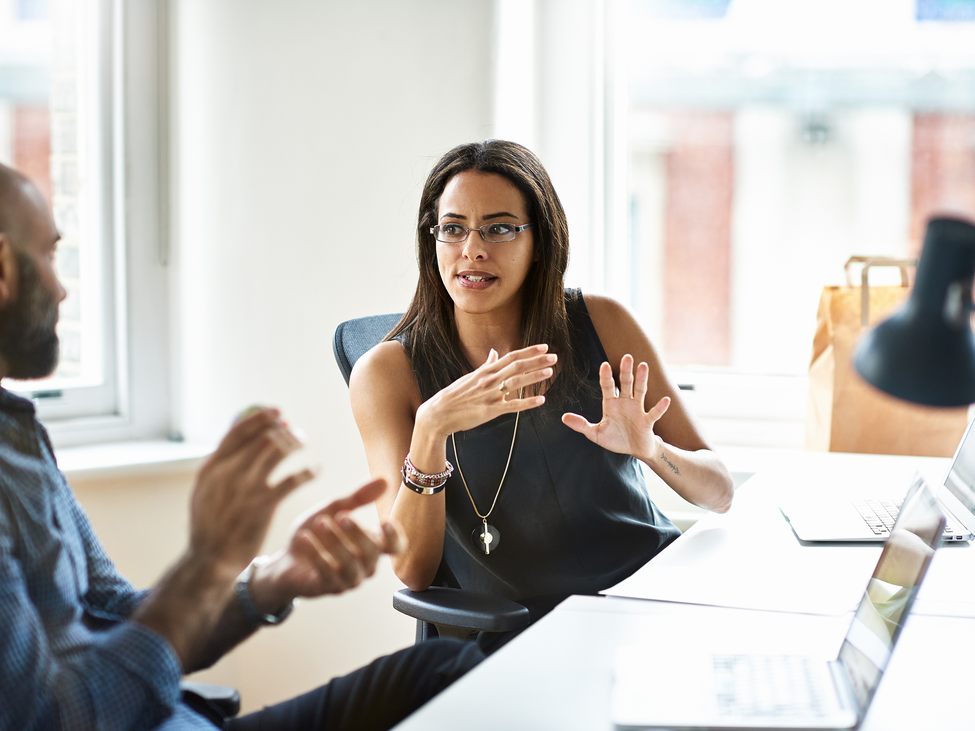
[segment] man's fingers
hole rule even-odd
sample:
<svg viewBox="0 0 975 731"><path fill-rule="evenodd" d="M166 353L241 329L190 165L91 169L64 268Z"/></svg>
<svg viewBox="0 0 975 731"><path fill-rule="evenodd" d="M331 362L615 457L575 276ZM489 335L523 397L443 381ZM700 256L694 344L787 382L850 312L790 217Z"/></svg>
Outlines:
<svg viewBox="0 0 975 731"><path fill-rule="evenodd" d="M338 572L349 588L358 585L365 576L362 558L359 554L358 547L352 542L332 516L322 515L313 525L312 529L324 548L338 565Z"/></svg>
<svg viewBox="0 0 975 731"><path fill-rule="evenodd" d="M250 414L234 424L223 438L215 451L213 456L224 457L230 455L248 442L256 438L263 432L277 424L281 413L275 408L264 408Z"/></svg>
<svg viewBox="0 0 975 731"><path fill-rule="evenodd" d="M315 565L315 569L320 573L339 575L341 567L339 561L335 559L325 547L314 531L304 528L297 533L295 539L299 551L306 553L310 561Z"/></svg>
<svg viewBox="0 0 975 731"><path fill-rule="evenodd" d="M265 485L267 477L277 464L289 454L301 448L302 444L279 420L279 412L275 409L263 409L244 418L231 429L211 458L209 464L222 463L242 481Z"/></svg>
<svg viewBox="0 0 975 731"><path fill-rule="evenodd" d="M383 523L381 527L383 532L384 542L382 549L385 553L392 555L398 554L404 551L406 546L406 540L404 534L397 526L392 523Z"/></svg>
<svg viewBox="0 0 975 731"><path fill-rule="evenodd" d="M267 431L262 438L261 442L254 443L260 447L256 454L249 455L250 463L247 468L248 473L247 477L257 482L266 484L267 479L276 466L289 455L301 448L301 443L286 429L282 427L276 427Z"/></svg>
<svg viewBox="0 0 975 731"><path fill-rule="evenodd" d="M298 473L292 475L278 483L273 489L279 499L282 499L302 485L314 479L318 476L319 472L318 468L307 468Z"/></svg>
<svg viewBox="0 0 975 731"><path fill-rule="evenodd" d="M325 514L333 516L342 511L351 511L374 502L386 491L387 484L386 479L379 477L361 486L349 495L329 503L321 512Z"/></svg>
<svg viewBox="0 0 975 731"><path fill-rule="evenodd" d="M392 535L384 528L382 538L363 529L349 515L342 513L335 517L324 514L319 515L305 528L300 529L295 535L299 550L304 553L324 582L326 593L345 590L358 585L367 577L373 574L381 554L392 544L400 540L395 531Z"/></svg>
<svg viewBox="0 0 975 731"><path fill-rule="evenodd" d="M352 558L347 548L338 537L336 533L337 526L330 516L322 516L311 528L300 531L299 536L309 548L313 549L309 556L319 574L323 576L328 587L326 591L343 591L358 585L363 577L357 569L357 563Z"/></svg>
<svg viewBox="0 0 975 731"><path fill-rule="evenodd" d="M351 547L350 554L357 559L366 575L370 576L374 573L376 564L382 552L383 538L363 529L349 514L340 514L336 520L344 544Z"/></svg>

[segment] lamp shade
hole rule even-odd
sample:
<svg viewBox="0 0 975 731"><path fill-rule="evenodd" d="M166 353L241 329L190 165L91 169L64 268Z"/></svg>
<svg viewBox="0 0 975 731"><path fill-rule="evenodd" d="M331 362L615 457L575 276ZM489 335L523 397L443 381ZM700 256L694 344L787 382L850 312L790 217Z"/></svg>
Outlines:
<svg viewBox="0 0 975 731"><path fill-rule="evenodd" d="M959 218L937 217L929 220L912 293L902 308L863 336L857 346L854 359L856 369L867 382L895 397L930 406L949 407L975 403L975 341L970 322L972 307L972 284L975 273L975 224Z"/></svg>

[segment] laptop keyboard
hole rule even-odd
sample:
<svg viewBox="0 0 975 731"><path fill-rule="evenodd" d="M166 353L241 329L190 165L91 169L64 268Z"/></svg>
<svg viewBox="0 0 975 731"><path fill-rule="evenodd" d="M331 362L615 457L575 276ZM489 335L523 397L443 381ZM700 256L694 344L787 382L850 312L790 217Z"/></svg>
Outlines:
<svg viewBox="0 0 975 731"><path fill-rule="evenodd" d="M874 499L862 499L858 500L851 500L851 503L874 533L880 536L887 536L892 529L898 515L902 501ZM954 530L947 524L944 530L945 537L951 536Z"/></svg>
<svg viewBox="0 0 975 731"><path fill-rule="evenodd" d="M866 500L851 500L852 504L873 532L877 535L887 535L893 527L900 509L900 503L892 500L864 499Z"/></svg>
<svg viewBox="0 0 975 731"><path fill-rule="evenodd" d="M718 655L713 658L717 706L722 715L751 717L792 716L821 717L827 714L827 700L818 680L821 676L823 661L799 656Z"/></svg>
<svg viewBox="0 0 975 731"><path fill-rule="evenodd" d="M878 536L890 535L890 531L894 529L894 524L901 509L902 500L876 500L872 499L866 500L851 500L850 502L870 529ZM945 540L952 540L955 533L950 524L945 526Z"/></svg>

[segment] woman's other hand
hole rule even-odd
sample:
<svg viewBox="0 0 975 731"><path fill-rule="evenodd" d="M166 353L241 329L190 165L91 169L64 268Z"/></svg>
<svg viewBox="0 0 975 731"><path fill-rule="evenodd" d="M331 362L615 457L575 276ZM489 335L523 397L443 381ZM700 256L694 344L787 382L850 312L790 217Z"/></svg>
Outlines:
<svg viewBox="0 0 975 731"><path fill-rule="evenodd" d="M655 434L654 427L670 406L670 397L662 397L649 411L645 408L649 371L648 363L642 362L634 369L634 359L629 353L622 357L620 365L620 389L618 394L610 363L603 362L599 372L602 395L602 420L595 425L579 414L567 413L561 418L564 424L609 451L631 455L648 462L654 453L661 438Z"/></svg>

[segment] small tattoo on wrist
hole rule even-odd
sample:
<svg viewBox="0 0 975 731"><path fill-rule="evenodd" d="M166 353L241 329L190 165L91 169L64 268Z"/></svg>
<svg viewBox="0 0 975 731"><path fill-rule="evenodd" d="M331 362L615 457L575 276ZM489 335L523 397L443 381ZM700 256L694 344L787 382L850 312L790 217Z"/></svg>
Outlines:
<svg viewBox="0 0 975 731"><path fill-rule="evenodd" d="M675 474L680 475L679 469L672 461L668 460L663 452L660 457L671 469Z"/></svg>

